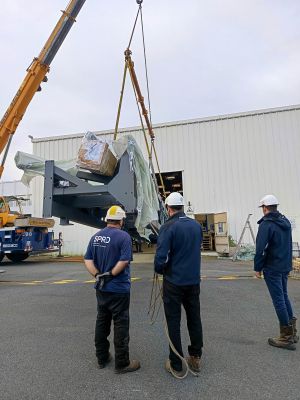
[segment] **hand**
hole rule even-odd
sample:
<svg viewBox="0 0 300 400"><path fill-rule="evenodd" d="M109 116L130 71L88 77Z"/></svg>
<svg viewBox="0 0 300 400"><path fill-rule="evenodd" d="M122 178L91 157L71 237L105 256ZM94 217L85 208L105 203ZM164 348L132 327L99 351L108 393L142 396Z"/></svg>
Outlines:
<svg viewBox="0 0 300 400"><path fill-rule="evenodd" d="M102 274L98 273L95 275L96 281L94 287L95 289L100 290L110 281L114 278L114 277L111 272L112 271L110 271Z"/></svg>
<svg viewBox="0 0 300 400"><path fill-rule="evenodd" d="M255 271L255 274L256 278L261 279L262 279L262 272L260 271Z"/></svg>

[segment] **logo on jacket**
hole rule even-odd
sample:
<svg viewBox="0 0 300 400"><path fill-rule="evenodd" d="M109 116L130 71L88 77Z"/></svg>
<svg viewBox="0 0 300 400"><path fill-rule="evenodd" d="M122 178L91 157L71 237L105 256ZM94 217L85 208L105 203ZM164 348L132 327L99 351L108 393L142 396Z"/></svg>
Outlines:
<svg viewBox="0 0 300 400"><path fill-rule="evenodd" d="M103 236L97 235L96 237L95 235L94 242L95 243L102 243L109 244L111 239L110 237Z"/></svg>

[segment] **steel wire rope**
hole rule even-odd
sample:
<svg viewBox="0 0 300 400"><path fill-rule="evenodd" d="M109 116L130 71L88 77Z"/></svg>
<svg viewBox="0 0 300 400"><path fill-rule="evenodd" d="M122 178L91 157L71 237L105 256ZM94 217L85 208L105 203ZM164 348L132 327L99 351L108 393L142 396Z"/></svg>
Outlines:
<svg viewBox="0 0 300 400"><path fill-rule="evenodd" d="M148 70L147 64L146 47L145 42L144 27L143 20L142 7L140 4L140 14L141 22L142 36L143 46L144 58L145 72L146 78L147 92L148 106L149 112L149 116L151 124L152 125L151 105L150 100L150 91L149 87Z"/></svg>
<svg viewBox="0 0 300 400"><path fill-rule="evenodd" d="M127 47L128 50L130 48L133 37L135 30L138 18L140 12L142 7L141 8L141 4L139 4L138 12L137 13L134 24L131 34L128 46Z"/></svg>

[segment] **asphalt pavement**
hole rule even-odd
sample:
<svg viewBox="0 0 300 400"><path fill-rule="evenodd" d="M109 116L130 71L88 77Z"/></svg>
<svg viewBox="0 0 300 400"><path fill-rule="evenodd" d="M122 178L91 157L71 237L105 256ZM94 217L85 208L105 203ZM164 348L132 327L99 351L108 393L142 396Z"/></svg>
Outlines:
<svg viewBox="0 0 300 400"><path fill-rule="evenodd" d="M151 291L153 271L150 263L145 264L135 263L132 269L131 321L130 344L131 357L141 360L142 368L133 374L115 375L113 363L102 370L97 369L93 341L96 305L92 280L81 262L40 262L27 260L19 266L3 262L0 267L7 272L0 274L0 400L34 400L57 399L61 400L110 399L121 400L152 399L205 399L219 400L300 399L300 347L295 351L287 351L270 347L267 343L267 338L278 333L276 317L263 281L253 278L251 263L235 263L226 260L204 259L202 273L204 277L201 286L201 299L204 340L203 368L199 377L188 376L184 381L176 380L164 370L164 363L168 355L168 346L163 327L163 318L161 314L155 324L151 326L147 312ZM299 315L300 305L300 280L289 280L290 296ZM184 318L182 326L184 348L187 349L188 340Z"/></svg>

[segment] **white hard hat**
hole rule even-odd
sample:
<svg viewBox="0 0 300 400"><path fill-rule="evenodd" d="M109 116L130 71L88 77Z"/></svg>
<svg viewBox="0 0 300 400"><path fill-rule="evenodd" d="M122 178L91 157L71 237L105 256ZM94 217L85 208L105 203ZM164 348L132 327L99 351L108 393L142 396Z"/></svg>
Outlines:
<svg viewBox="0 0 300 400"><path fill-rule="evenodd" d="M113 206L108 209L105 220L107 223L107 220L115 220L117 221L126 218L126 214L124 210L121 207L117 206Z"/></svg>
<svg viewBox="0 0 300 400"><path fill-rule="evenodd" d="M266 195L260 200L260 204L259 207L266 206L279 205L279 202L277 198L273 195Z"/></svg>
<svg viewBox="0 0 300 400"><path fill-rule="evenodd" d="M184 206L184 199L182 195L178 192L173 192L166 198L165 203L165 205L172 206Z"/></svg>

